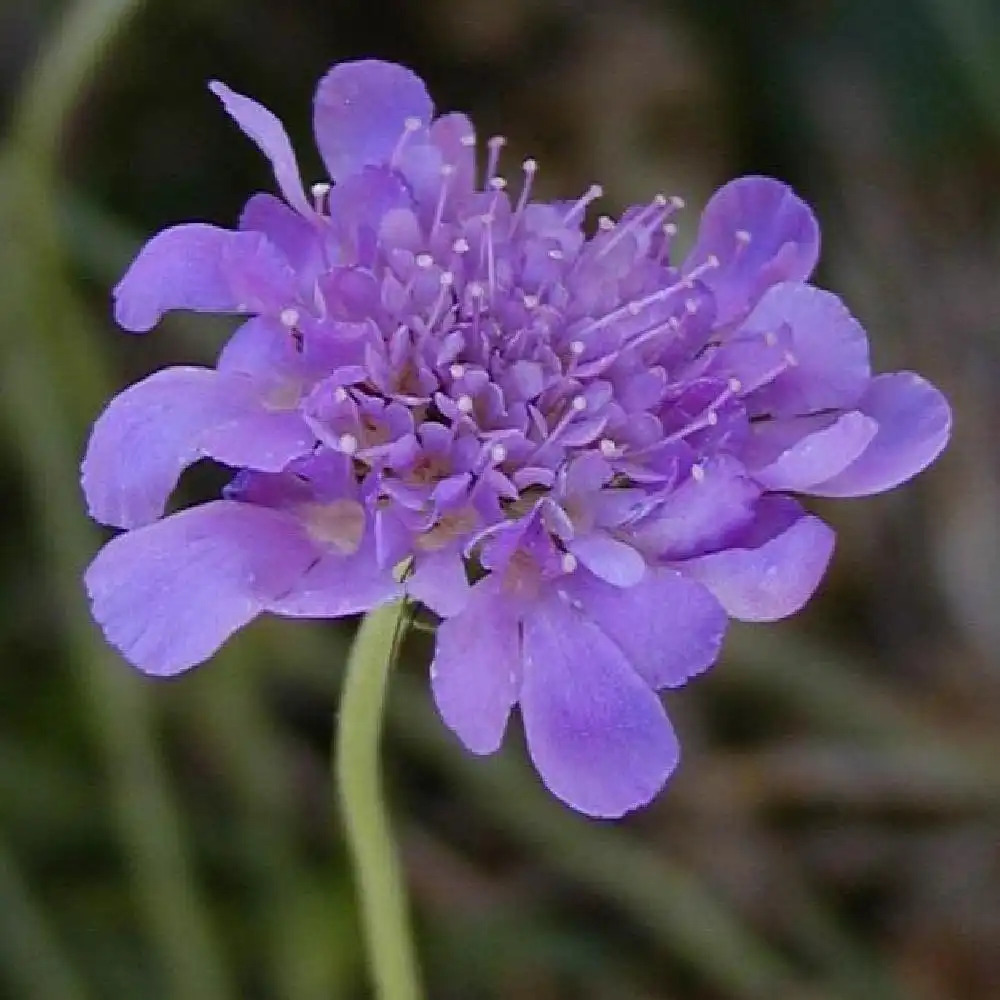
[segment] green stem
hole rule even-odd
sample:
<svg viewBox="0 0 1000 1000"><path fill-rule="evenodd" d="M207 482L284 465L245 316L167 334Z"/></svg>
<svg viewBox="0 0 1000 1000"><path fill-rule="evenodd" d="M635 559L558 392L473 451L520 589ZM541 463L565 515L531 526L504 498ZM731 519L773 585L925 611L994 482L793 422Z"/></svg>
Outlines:
<svg viewBox="0 0 1000 1000"><path fill-rule="evenodd" d="M379 765L379 745L388 675L395 657L396 644L404 623L404 602L398 602L370 612L362 622L347 661L338 723L334 743L336 776L351 856L356 872L364 935L378 1000L420 1000L419 976L409 925L406 897L400 865L389 827Z"/></svg>

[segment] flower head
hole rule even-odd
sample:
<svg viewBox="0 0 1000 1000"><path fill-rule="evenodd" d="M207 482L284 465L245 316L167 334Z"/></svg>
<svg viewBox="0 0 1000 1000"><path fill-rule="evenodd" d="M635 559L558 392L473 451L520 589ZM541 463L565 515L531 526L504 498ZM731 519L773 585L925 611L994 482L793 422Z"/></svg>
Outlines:
<svg viewBox="0 0 1000 1000"><path fill-rule="evenodd" d="M335 66L320 83L315 100L315 136L330 178L305 190L286 132L269 110L217 83L211 89L270 160L283 198L254 194L234 231L196 223L169 228L146 244L115 291L115 315L124 328L141 333L174 308L246 315L213 368L170 367L125 390L96 422L82 475L92 516L125 531L106 546L86 573L95 616L122 654L149 674L174 674L204 660L235 630L261 612L328 618L364 611L405 593L442 616L430 679L441 716L471 751L485 754L499 747L511 709L519 705L532 758L551 791L592 816L617 816L650 800L677 764L678 744L657 692L682 684L716 660L728 619L770 621L796 612L816 589L833 549L832 531L791 495L858 496L892 488L930 464L948 439L951 412L939 392L913 373L871 376L865 332L836 296L807 283L819 253L819 231L811 210L781 182L749 176L724 186L705 207L693 250L681 260L672 245L680 199L660 196L588 228L585 216L602 191L595 184L576 200L543 203L532 196L537 163L527 159L511 179L501 172L503 138L480 142L462 114L437 116L422 81L399 65L364 60ZM165 504L183 468L204 456L235 470L222 499L163 517Z"/></svg>

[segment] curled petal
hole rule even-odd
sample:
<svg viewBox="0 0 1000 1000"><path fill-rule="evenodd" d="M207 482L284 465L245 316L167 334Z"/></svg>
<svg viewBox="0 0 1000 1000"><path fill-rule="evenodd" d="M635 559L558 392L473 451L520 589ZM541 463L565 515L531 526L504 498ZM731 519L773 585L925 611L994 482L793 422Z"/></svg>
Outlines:
<svg viewBox="0 0 1000 1000"><path fill-rule="evenodd" d="M201 458L210 456L227 465L277 472L291 460L310 451L316 439L295 410L269 410L261 400L254 381L242 375L225 375L207 368L175 367L165 369L126 389L114 399L95 424L82 465L82 480L91 515L99 522L129 529L158 519L183 469Z"/></svg>
<svg viewBox="0 0 1000 1000"><path fill-rule="evenodd" d="M554 595L533 606L524 621L524 675L519 698L530 755L545 784L556 796L578 811L597 817L615 818L650 801L663 785L679 760L679 745L657 695L633 669L620 649L595 625Z"/></svg>
<svg viewBox="0 0 1000 1000"><path fill-rule="evenodd" d="M314 127L316 141L331 178L338 182L368 165L386 165L407 131L407 122L412 119L425 129L431 124L433 105L422 80L409 70L396 64L374 60L362 60L335 65L320 82L315 96Z"/></svg>
<svg viewBox="0 0 1000 1000"><path fill-rule="evenodd" d="M290 205L305 216L312 217L315 213L305 194L296 158L287 134L280 120L270 111L255 101L232 90L220 82L214 81L209 84L209 89L220 99L226 111L271 162L279 188Z"/></svg>
<svg viewBox="0 0 1000 1000"><path fill-rule="evenodd" d="M516 700L521 678L520 647L516 610L505 597L496 577L488 576L473 587L462 612L439 625L431 671L432 690L438 709L444 721L474 754L492 753L500 746L510 711Z"/></svg>
<svg viewBox="0 0 1000 1000"><path fill-rule="evenodd" d="M303 284L310 284L325 268L320 234L312 223L279 199L270 194L259 193L252 196L245 205L239 220L239 230L244 231L254 231L263 234L274 246L278 248L295 270Z"/></svg>
<svg viewBox="0 0 1000 1000"><path fill-rule="evenodd" d="M406 591L411 598L421 602L437 614L447 618L458 614L465 605L471 592L461 553L456 548L434 552L420 553L416 558L413 572L406 581Z"/></svg>
<svg viewBox="0 0 1000 1000"><path fill-rule="evenodd" d="M767 421L756 425L755 448L759 455L766 455L764 463L753 471L753 478L768 490L812 492L816 484L828 479L845 468L864 452L877 432L878 423L855 410L833 418L825 418L817 425L815 418Z"/></svg>
<svg viewBox="0 0 1000 1000"><path fill-rule="evenodd" d="M684 266L685 274L705 263L713 255L719 260L719 267L706 271L700 279L715 295L718 325L742 318L769 286L781 281L804 281L809 277L818 259L820 241L818 224L810 208L786 185L767 177L748 176L730 182L715 194L703 212L695 245Z"/></svg>
<svg viewBox="0 0 1000 1000"><path fill-rule="evenodd" d="M174 309L187 309L202 312L277 312L296 296L294 275L284 257L266 237L257 232L234 232L206 224L194 223L172 227L160 232L145 245L115 289L115 318L122 327L133 332L144 332L155 326L165 312Z"/></svg>
<svg viewBox="0 0 1000 1000"><path fill-rule="evenodd" d="M271 597L288 589L316 556L293 517L272 509L222 500L189 509L142 528L119 535L103 548L86 572L85 581L95 616L111 644L141 671L160 676L174 675L208 659L232 633L259 615Z"/></svg>
<svg viewBox="0 0 1000 1000"><path fill-rule="evenodd" d="M716 599L699 583L671 569L650 569L639 583L626 589L610 585L588 573L575 573L564 586L571 599L579 602L582 613L619 647L635 671L654 689L678 687L713 664L718 656L728 622L727 615Z"/></svg>
<svg viewBox="0 0 1000 1000"><path fill-rule="evenodd" d="M882 375L872 379L858 406L861 412L878 424L877 432L864 452L841 472L817 486L809 491L822 496L854 496L869 495L890 489L909 479L927 467L941 452L949 439L952 419L949 405L939 390L915 373L901 372Z"/></svg>
<svg viewBox="0 0 1000 1000"><path fill-rule="evenodd" d="M646 564L643 558L634 548L602 531L595 531L584 535L577 536L566 543L568 551L595 575L617 587L631 588L641 580L646 571Z"/></svg>
<svg viewBox="0 0 1000 1000"><path fill-rule="evenodd" d="M704 585L715 597L731 617L746 621L774 621L791 615L803 606L819 585L833 551L835 533L816 517L804 513L795 501L778 497L765 497L758 504L754 523L743 536L726 549L676 564L678 569Z"/></svg>

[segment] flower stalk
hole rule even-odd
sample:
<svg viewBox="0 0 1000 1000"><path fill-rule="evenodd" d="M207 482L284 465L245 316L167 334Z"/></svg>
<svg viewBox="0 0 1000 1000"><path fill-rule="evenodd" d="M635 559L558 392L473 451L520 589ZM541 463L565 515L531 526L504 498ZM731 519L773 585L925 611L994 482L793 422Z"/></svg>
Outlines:
<svg viewBox="0 0 1000 1000"><path fill-rule="evenodd" d="M347 661L339 715L334 738L334 772L346 830L348 846L356 876L363 931L377 1000L420 1000L419 972L412 940L404 882L387 815L381 779L379 747L388 677L405 624L405 602L399 601L373 610L363 619Z"/></svg>

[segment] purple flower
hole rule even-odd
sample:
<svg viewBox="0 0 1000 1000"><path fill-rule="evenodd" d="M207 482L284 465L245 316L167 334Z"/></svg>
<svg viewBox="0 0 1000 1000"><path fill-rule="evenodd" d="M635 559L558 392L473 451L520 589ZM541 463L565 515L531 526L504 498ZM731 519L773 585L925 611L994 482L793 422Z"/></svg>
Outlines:
<svg viewBox="0 0 1000 1000"><path fill-rule="evenodd" d="M807 283L819 253L819 230L811 211L786 185L750 176L723 186L704 210L693 251L683 260L672 249L679 199L660 196L588 228L584 220L598 186L574 201L543 203L531 197L537 163L527 159L511 191L499 171L503 138L489 139L483 165L471 123L460 113L437 117L422 81L401 66L365 61L338 65L319 83L314 133L330 179L305 189L284 128L268 110L216 83L211 89L271 162L283 200L264 193L250 198L235 232L200 223L169 228L147 243L115 291L115 317L129 331L147 331L171 308L248 315L212 368L167 368L121 393L97 421L83 465L83 485L95 519L125 530L99 553L85 576L95 616L124 657L149 674L172 675L207 659L232 632L262 612L319 618L358 613L405 594L441 615L431 684L442 717L471 751L488 754L500 745L511 708L519 706L532 759L550 790L591 816L617 816L651 800L677 764L679 747L658 695L708 668L718 655L728 618L768 622L796 612L816 589L832 552L834 533L791 495L860 496L892 488L926 467L947 443L951 413L941 393L914 373L871 376L865 332L836 296ZM164 517L164 507L184 467L206 456L235 470L222 499Z"/></svg>

